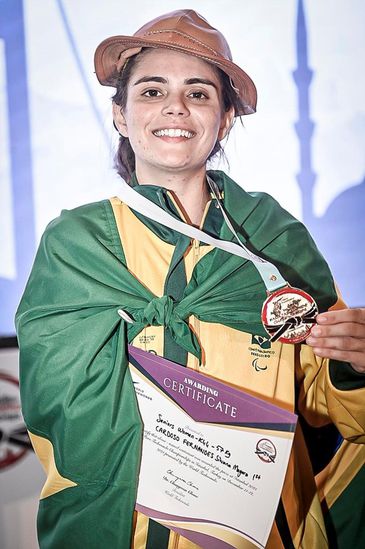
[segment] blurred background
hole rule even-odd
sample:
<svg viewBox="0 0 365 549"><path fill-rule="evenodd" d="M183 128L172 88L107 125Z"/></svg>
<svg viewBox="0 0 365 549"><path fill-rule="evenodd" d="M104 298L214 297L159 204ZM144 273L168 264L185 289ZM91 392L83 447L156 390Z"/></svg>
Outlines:
<svg viewBox="0 0 365 549"><path fill-rule="evenodd" d="M118 179L112 169L117 136L112 124L110 98L114 90L99 85L93 71L93 54L96 46L106 37L118 34L132 34L147 21L163 13L188 6L174 0L160 0L159 4L141 0L130 3L111 0L0 0L0 506L0 548L5 549L36 548L34 517L43 475L31 452L22 421L18 392L17 354L13 317L28 276L40 237L47 223L63 210L118 194ZM264 191L273 195L287 209L307 225L330 265L346 302L351 306L365 306L365 264L363 239L365 234L365 83L364 62L365 40L365 3L361 0L195 0L193 7L223 32L230 44L234 61L247 71L258 87L258 112L237 122L224 148L230 164L219 162L214 166L225 170L248 191Z"/></svg>

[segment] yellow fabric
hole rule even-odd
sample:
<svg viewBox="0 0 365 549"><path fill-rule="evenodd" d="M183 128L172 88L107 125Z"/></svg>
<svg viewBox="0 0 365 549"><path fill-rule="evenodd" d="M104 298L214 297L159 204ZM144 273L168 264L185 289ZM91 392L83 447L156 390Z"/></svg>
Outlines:
<svg viewBox="0 0 365 549"><path fill-rule="evenodd" d="M45 438L36 435L29 432L29 436L34 450L46 473L47 478L40 495L40 500L68 488L76 486L78 485L74 482L61 476L58 471L55 463L53 446L51 442Z"/></svg>
<svg viewBox="0 0 365 549"><path fill-rule="evenodd" d="M344 489L358 473L365 462L365 445L358 444L354 444L344 441L341 446L335 457L316 477L316 482L321 501L325 500L327 505L331 507Z"/></svg>
<svg viewBox="0 0 365 549"><path fill-rule="evenodd" d="M135 518L134 537L132 549L138 549L141 547L145 547L146 542L147 538L148 528L148 523L149 519L141 513L134 512Z"/></svg>
<svg viewBox="0 0 365 549"><path fill-rule="evenodd" d="M341 403L351 398L351 410L355 409L353 401L356 391L348 391L347 395L332 386L329 378L328 361L315 356L311 348L305 345L297 346L275 342L269 350L261 348L252 335L218 324L201 322L192 316L189 321L197 336L203 350L203 360L201 366L193 355L188 355L188 367L198 369L203 373L224 381L294 412L295 394L295 374L301 385L299 407L307 421L313 425L320 425L335 421L341 423L343 436L347 435L358 427L359 439L364 436L361 424L344 409ZM303 549L324 549L328 546L318 493L300 426L298 426L282 493L282 499L295 547ZM163 242L136 217L127 206L114 198L112 204L128 267L135 276L158 296L162 296L165 281L174 249L172 245ZM163 355L163 327L150 326L132 342L137 347ZM211 246L201 246L194 240L184 255L186 273L189 281L195 265L203 255L211 250ZM146 518L139 515L137 522L133 549L144 549L146 537ZM169 549L196 549L196 545L175 533L170 536ZM282 545L275 523L266 546L270 549L280 549ZM321 492L324 497L326 492L327 472L321 480ZM344 308L344 304L340 299L333 308ZM357 397L359 413L364 403Z"/></svg>
<svg viewBox="0 0 365 549"><path fill-rule="evenodd" d="M169 543L168 545L168 549L200 549L200 547L185 538L174 532L173 531L170 535Z"/></svg>
<svg viewBox="0 0 365 549"><path fill-rule="evenodd" d="M337 427L344 438L359 443L365 443L364 425L365 421L365 410L362 397L363 389L354 389L350 391L342 391L337 389L332 385L329 374L328 361L315 356L311 347L302 344L300 354L300 359L297 363L297 377L301 382L301 390L299 396L298 407L305 419L313 426L325 425L331 420L336 423Z"/></svg>

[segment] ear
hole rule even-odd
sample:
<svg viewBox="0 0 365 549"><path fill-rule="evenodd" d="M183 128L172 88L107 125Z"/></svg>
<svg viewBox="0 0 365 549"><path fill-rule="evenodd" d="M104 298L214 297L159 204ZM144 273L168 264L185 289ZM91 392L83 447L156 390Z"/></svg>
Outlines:
<svg viewBox="0 0 365 549"><path fill-rule="evenodd" d="M125 137L128 137L128 131L126 121L124 116L122 110L121 106L113 102L112 107L113 117L114 123L120 134Z"/></svg>
<svg viewBox="0 0 365 549"><path fill-rule="evenodd" d="M220 127L218 134L218 140L220 141L226 137L230 130L233 125L235 116L235 110L233 106L232 106L229 111L227 111L223 113Z"/></svg>

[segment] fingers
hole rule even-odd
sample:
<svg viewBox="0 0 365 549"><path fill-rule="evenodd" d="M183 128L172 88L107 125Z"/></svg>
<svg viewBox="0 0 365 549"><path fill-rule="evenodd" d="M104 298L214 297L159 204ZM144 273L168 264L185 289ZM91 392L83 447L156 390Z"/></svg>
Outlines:
<svg viewBox="0 0 365 549"><path fill-rule="evenodd" d="M360 373L365 373L365 365L364 354L363 352L349 351L338 350L330 348L313 347L313 351L317 356L330 359L337 360L350 363L354 370Z"/></svg>
<svg viewBox="0 0 365 549"><path fill-rule="evenodd" d="M361 324L352 322L341 322L343 323L314 325L309 336L319 338L338 337L338 336L342 337L365 338L365 324Z"/></svg>
<svg viewBox="0 0 365 549"><path fill-rule="evenodd" d="M365 308L356 308L352 309L345 309L329 311L319 314L316 319L317 323L321 325L344 323L350 322L360 324L365 324Z"/></svg>
<svg viewBox="0 0 365 549"><path fill-rule="evenodd" d="M365 350L365 338L357 338L348 336L326 337L315 337L311 335L307 340L307 343L313 347L324 349L329 349L347 351L355 351L360 352Z"/></svg>
<svg viewBox="0 0 365 549"><path fill-rule="evenodd" d="M349 362L355 370L362 373L365 372L365 308L347 309L326 312L317 316L317 324L312 328L310 336L306 340L307 344L313 347L314 353L318 356Z"/></svg>

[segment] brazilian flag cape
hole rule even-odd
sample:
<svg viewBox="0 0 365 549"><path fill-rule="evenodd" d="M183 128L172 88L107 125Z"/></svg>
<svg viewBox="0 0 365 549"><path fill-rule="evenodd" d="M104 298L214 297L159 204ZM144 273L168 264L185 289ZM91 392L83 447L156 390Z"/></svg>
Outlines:
<svg viewBox="0 0 365 549"><path fill-rule="evenodd" d="M185 320L192 314L202 321L220 323L245 332L265 335L259 314L267 291L252 262L214 248L199 261L180 301L175 301L169 296L157 297L128 271L111 204L106 200L60 213L60 217L49 224L42 238L32 271L16 316L20 350L20 377L23 414L29 431L52 443L55 465L59 474L75 484L41 500L38 518L40 547L65 548L129 547L140 457L142 427L128 365L127 344L147 325L164 325L177 345L200 357L200 348ZM275 264L289 283L306 291L314 297L321 311L326 310L338 299L329 269L304 226L279 206L272 197L261 193L247 193L222 172L210 171L210 175L224 193L224 206L242 241L255 253ZM164 189L146 185L135 188L163 207ZM136 321L132 324L126 323L117 312L122 308ZM218 237L227 240L234 239L224 223ZM168 230L161 227L161 235Z"/></svg>

